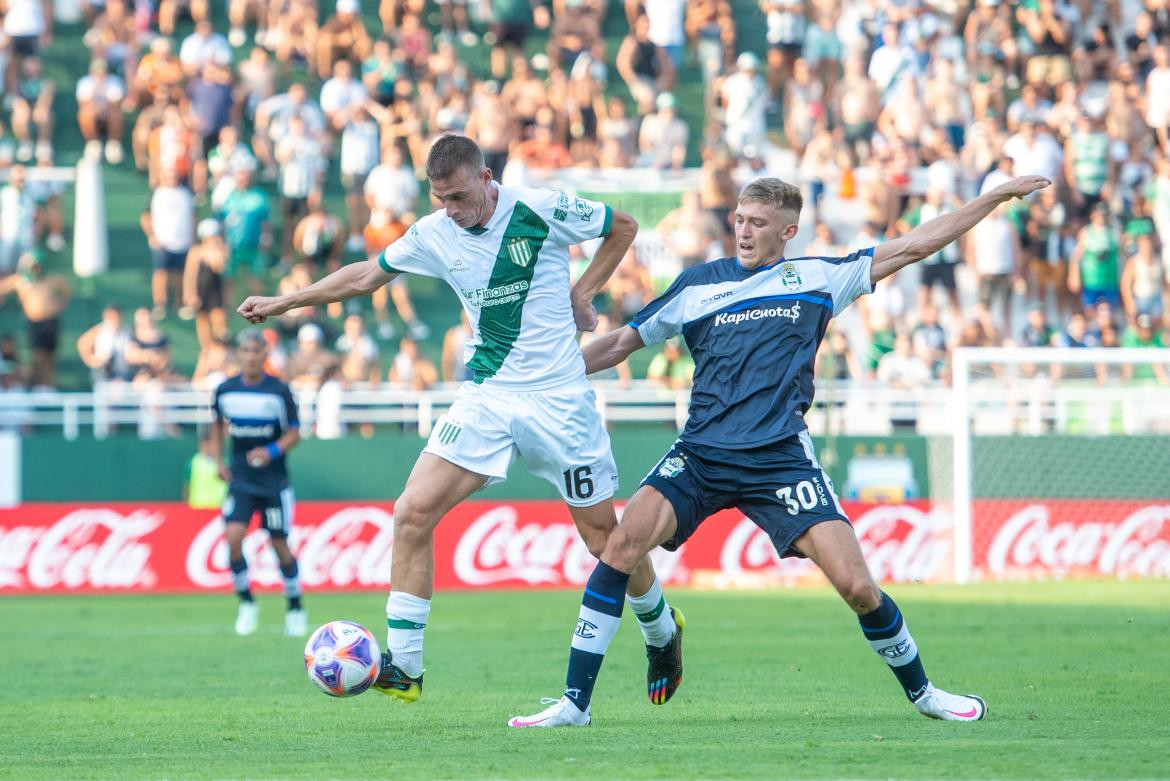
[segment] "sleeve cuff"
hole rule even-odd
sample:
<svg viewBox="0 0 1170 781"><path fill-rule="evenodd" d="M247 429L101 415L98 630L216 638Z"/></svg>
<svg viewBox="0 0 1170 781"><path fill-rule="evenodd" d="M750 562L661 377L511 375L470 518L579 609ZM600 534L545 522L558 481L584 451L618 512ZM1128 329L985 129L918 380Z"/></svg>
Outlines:
<svg viewBox="0 0 1170 781"><path fill-rule="evenodd" d="M600 233L600 237L606 237L610 234L612 226L613 212L612 208L608 204L604 206L605 212L602 227Z"/></svg>
<svg viewBox="0 0 1170 781"><path fill-rule="evenodd" d="M404 272L391 266L387 261L385 255L386 255L385 250L378 255L378 264L383 271L389 274L399 274Z"/></svg>

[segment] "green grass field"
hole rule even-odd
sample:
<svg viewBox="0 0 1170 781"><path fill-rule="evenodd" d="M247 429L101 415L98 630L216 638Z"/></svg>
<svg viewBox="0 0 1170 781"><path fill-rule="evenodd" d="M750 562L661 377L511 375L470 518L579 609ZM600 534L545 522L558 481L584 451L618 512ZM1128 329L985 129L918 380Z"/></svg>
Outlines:
<svg viewBox="0 0 1170 781"><path fill-rule="evenodd" d="M422 701L408 707L371 693L349 701L323 697L304 678L300 641L280 636L281 600L263 596L262 631L249 639L230 634L234 608L231 597L4 597L6 685L0 696L0 779L462 779L919 778L1102 779L1170 777L1170 733L1166 697L1170 689L1170 587L1164 582L893 588L937 683L957 691L977 691L989 701L990 716L979 724L926 721L906 703L889 672L866 646L847 610L825 591L724 594L677 592L672 597L688 613L687 680L669 705L654 708L644 699L641 637L627 620L602 671L590 729L510 732L504 725L509 715L537 710L540 696L559 694L567 643L579 596L572 592L439 594L428 631L428 678ZM383 596L372 594L308 596L312 624L346 616L379 627Z"/></svg>

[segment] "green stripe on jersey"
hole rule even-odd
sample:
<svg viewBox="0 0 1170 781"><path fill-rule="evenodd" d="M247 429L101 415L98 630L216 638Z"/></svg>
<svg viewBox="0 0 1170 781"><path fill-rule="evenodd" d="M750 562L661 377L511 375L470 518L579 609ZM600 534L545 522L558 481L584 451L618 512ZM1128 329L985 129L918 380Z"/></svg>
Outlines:
<svg viewBox="0 0 1170 781"><path fill-rule="evenodd" d="M474 372L474 382L480 383L496 374L506 359L520 333L522 313L539 254L549 232L548 224L523 202L516 202L504 233L487 288L483 293L478 325L481 341L467 365Z"/></svg>

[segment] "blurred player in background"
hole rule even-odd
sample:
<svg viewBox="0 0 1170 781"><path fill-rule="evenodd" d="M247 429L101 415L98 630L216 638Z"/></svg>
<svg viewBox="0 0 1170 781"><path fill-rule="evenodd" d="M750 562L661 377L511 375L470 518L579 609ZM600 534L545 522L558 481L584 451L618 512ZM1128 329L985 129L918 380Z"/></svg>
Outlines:
<svg viewBox="0 0 1170 781"><path fill-rule="evenodd" d="M682 334L696 362L688 421L678 441L651 471L623 513L623 523L611 537L586 585L572 642L564 696L537 714L510 719L511 727L586 726L590 721L590 700L604 654L620 623L623 594L632 568L656 546L677 550L709 515L735 506L769 535L779 555L807 557L815 563L853 611L870 646L889 665L909 700L927 717L968 722L984 718L987 706L980 697L955 695L933 687L926 675L915 643L895 602L873 581L854 531L817 459L803 416L812 403L814 358L831 318L895 271L940 251L1005 203L1049 185L1043 177L1027 176L1010 180L964 206L920 225L901 238L842 257L783 258L785 246L796 234L803 199L798 187L774 178L758 179L743 188L735 214L737 256L685 269L665 293L638 312L628 326L594 340L584 351L588 373L616 365L637 349ZM665 678L651 688L651 697L665 702L675 689Z"/></svg>
<svg viewBox="0 0 1170 781"><path fill-rule="evenodd" d="M287 384L263 371L268 347L260 330L242 332L237 342L241 373L224 381L216 390L212 404L214 418L211 441L212 458L221 466L221 476L228 485L228 494L222 510L234 587L240 599L235 629L238 635L250 635L257 629L259 610L251 591L243 541L253 516L259 513L263 528L267 531L278 559L288 605L285 620L285 635L300 636L307 634L307 616L303 608L298 563L288 546L288 537L294 517L295 502L286 467L286 454L300 442L298 411ZM230 465L224 465L222 451L225 434L233 438Z"/></svg>
<svg viewBox="0 0 1170 781"><path fill-rule="evenodd" d="M429 616L434 576L433 530L445 513L486 485L504 480L517 455L523 455L529 469L558 488L590 553L599 555L617 522L612 500L617 484L616 466L577 342L577 330L593 330L598 319L592 303L631 245L638 228L633 218L610 207L550 190L502 186L493 180L479 147L465 136L447 135L434 142L426 166L432 194L444 207L419 220L375 259L348 265L303 290L279 297L248 297L237 310L254 324L297 307L317 306L373 292L404 271L443 279L459 295L474 333L464 352L473 379L463 384L451 409L439 419L394 508L393 588L387 601L387 650L376 689L408 702L421 695L423 631ZM681 646L675 641L675 611L668 608L648 559L643 558L632 566L624 594L640 620L649 659L648 680L666 678L674 686L681 675ZM605 237L590 265L571 289L569 283L568 246L599 237Z"/></svg>

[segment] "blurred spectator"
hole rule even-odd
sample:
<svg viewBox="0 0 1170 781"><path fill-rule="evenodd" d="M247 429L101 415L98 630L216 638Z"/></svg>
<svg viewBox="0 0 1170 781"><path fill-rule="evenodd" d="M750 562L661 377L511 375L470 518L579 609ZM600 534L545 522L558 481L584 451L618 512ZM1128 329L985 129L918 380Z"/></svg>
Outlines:
<svg viewBox="0 0 1170 781"><path fill-rule="evenodd" d="M445 382L462 382L472 379L472 373L466 363L466 348L473 337L466 311L461 309L460 322L449 329L444 336L441 360L442 378Z"/></svg>
<svg viewBox="0 0 1170 781"><path fill-rule="evenodd" d="M198 76L191 79L187 91L189 98L189 110L194 119L192 127L198 137L200 150L206 152L218 143L221 131L239 119L234 114L234 90L232 72L229 66L214 62L203 64Z"/></svg>
<svg viewBox="0 0 1170 781"><path fill-rule="evenodd" d="M275 158L279 166L280 211L282 222L281 261L286 268L290 263L294 232L298 221L308 213L310 195L319 197L322 178L327 165L320 143L307 133L304 119L294 115L290 120L287 134L276 143Z"/></svg>
<svg viewBox="0 0 1170 781"><path fill-rule="evenodd" d="M192 186L195 160L200 151L198 138L188 123L188 118L178 105L170 105L164 111L162 124L151 133L147 147L148 178L151 186L161 186L161 178L164 171L172 173L178 182L186 186Z"/></svg>
<svg viewBox="0 0 1170 781"><path fill-rule="evenodd" d="M1099 202L1092 210L1089 224L1079 230L1069 265L1069 289L1074 295L1079 294L1082 308L1087 313L1101 302L1106 302L1116 309L1121 307L1119 264L1119 244L1114 228L1110 223L1108 205Z"/></svg>
<svg viewBox="0 0 1170 781"><path fill-rule="evenodd" d="M572 157L568 150L556 137L552 123L555 118L551 110L544 108L538 115L538 123L532 127L530 137L516 146L513 158L529 170L541 172L549 172L570 167L572 163Z"/></svg>
<svg viewBox="0 0 1170 781"><path fill-rule="evenodd" d="M215 341L227 338L227 330L225 306L228 298L226 272L230 251L224 238L222 225L214 219L203 219L197 226L197 242L187 254L183 279L183 305L194 313L197 337L202 353Z"/></svg>
<svg viewBox="0 0 1170 781"><path fill-rule="evenodd" d="M52 107L55 94L55 86L52 80L43 74L43 63L39 57L31 56L24 58L16 90L11 96L11 115L12 131L18 145L15 153L16 161L25 162L32 160L35 151L38 160L52 155L52 140L54 133L54 118ZM36 141L34 148L34 134Z"/></svg>
<svg viewBox="0 0 1170 781"><path fill-rule="evenodd" d="M642 114L650 114L659 93L671 89L675 80L675 68L668 54L649 39L650 21L644 14L635 19L630 31L621 43L616 56L615 65Z"/></svg>
<svg viewBox="0 0 1170 781"><path fill-rule="evenodd" d="M699 194L691 189L683 193L681 206L666 214L656 227L657 232L666 247L681 260L683 269L706 262L710 254L712 244L721 241L723 232L715 218L709 213L700 208Z"/></svg>
<svg viewBox="0 0 1170 781"><path fill-rule="evenodd" d="M334 271L340 267L342 254L344 247L344 228L340 220L326 211L319 191L315 191L308 197L308 212L297 224L293 233L293 249L296 258L307 265L311 275L315 276L322 271Z"/></svg>
<svg viewBox="0 0 1170 781"><path fill-rule="evenodd" d="M687 5L685 23L686 35L694 50L705 84L709 84L733 59L736 45L736 28L729 0L693 0ZM769 64L772 58L770 45Z"/></svg>
<svg viewBox="0 0 1170 781"><path fill-rule="evenodd" d="M1032 307L1028 312L1026 324L1020 336L1020 347L1043 347L1052 345L1057 335L1049 324L1044 307L1041 305Z"/></svg>
<svg viewBox="0 0 1170 781"><path fill-rule="evenodd" d="M1029 258L1034 297L1042 303L1048 302L1057 314L1063 316L1069 309L1067 282L1068 276L1067 249L1067 211L1060 199L1057 187L1050 187L1040 192L1038 197L1033 201L1025 218L1025 229L1021 236L1022 243Z"/></svg>
<svg viewBox="0 0 1170 781"><path fill-rule="evenodd" d="M675 96L667 91L659 95L656 101L657 111L644 117L639 133L640 164L659 169L681 169L685 161L689 133L687 125L677 116Z"/></svg>
<svg viewBox="0 0 1170 781"><path fill-rule="evenodd" d="M287 380L288 355L284 347L281 343L279 334L274 328L266 328L262 332L267 350L267 356L264 367L265 372L283 380Z"/></svg>
<svg viewBox="0 0 1170 781"><path fill-rule="evenodd" d="M421 340L428 337L431 329L418 319L409 295L407 275L399 275L390 282L374 291L371 296L377 327L377 337L387 342L398 333L390 320L389 305L392 300L399 316L406 325L409 333L415 338ZM363 234L367 256L376 256L405 233L409 223L389 216L390 211L374 210Z"/></svg>
<svg viewBox="0 0 1170 781"><path fill-rule="evenodd" d="M365 202L371 214L380 213L380 219L390 221L402 218L413 213L419 194L419 184L414 171L408 164L402 148L399 144L391 144L383 149L382 162L370 171L364 186Z"/></svg>
<svg viewBox="0 0 1170 781"><path fill-rule="evenodd" d="M169 339L158 327L157 323L148 309L138 308L134 314L133 330L125 352L125 358L131 377L137 380L168 380L172 374L171 364L172 357Z"/></svg>
<svg viewBox="0 0 1170 781"><path fill-rule="evenodd" d="M159 0L158 7L158 24L160 32L164 35L173 35L175 30L177 20L181 11L187 11L195 22L206 22L209 18L209 5L208 0ZM233 8L239 0L234 0L228 8Z"/></svg>
<svg viewBox="0 0 1170 781"><path fill-rule="evenodd" d="M237 108L250 119L254 118L257 108L262 102L275 94L277 69L266 49L256 45L250 50L249 57L237 66L238 83L237 96Z"/></svg>
<svg viewBox="0 0 1170 781"><path fill-rule="evenodd" d="M292 309L276 318L276 322L284 335L291 336L298 335L303 327L310 324L316 324L319 319L316 307L309 306ZM313 279L307 267L301 263L295 263L279 281L277 288L279 295L287 295L304 289L313 283Z"/></svg>
<svg viewBox="0 0 1170 781"><path fill-rule="evenodd" d="M179 59L185 74L190 77L200 72L207 62L226 65L231 63L231 48L224 36L214 31L211 21L204 20L196 23L194 31L182 41L179 52Z"/></svg>
<svg viewBox="0 0 1170 781"><path fill-rule="evenodd" d="M339 60L333 64L332 77L322 84L320 95L320 105L331 128L336 131L343 129L348 121L354 108L361 106L368 100L367 90L362 82L354 77L354 64L348 60Z"/></svg>
<svg viewBox="0 0 1170 781"><path fill-rule="evenodd" d="M235 172L236 187L224 201L220 216L231 255L228 266L228 276L234 276L241 270L257 278L267 272L267 259L264 252L271 245L270 222L271 214L268 196L264 190L253 185L253 171L243 166Z"/></svg>
<svg viewBox="0 0 1170 781"><path fill-rule="evenodd" d="M136 68L139 43L136 22L126 0L108 0L105 9L94 21L83 37L83 41L89 49L91 58L107 61L111 73L117 75L127 81L133 76Z"/></svg>
<svg viewBox="0 0 1170 781"><path fill-rule="evenodd" d="M512 74L501 90L501 98L511 117L519 124L521 131L525 131L535 123L538 111L548 103L547 91L543 82L534 75L527 59L521 55L513 60Z"/></svg>
<svg viewBox="0 0 1170 781"><path fill-rule="evenodd" d="M921 309L927 305L935 287L941 287L947 297L953 319L959 320L961 316L955 270L960 261L958 244L951 244L921 262L918 304ZM905 233L922 224L953 210L956 204L944 191L932 188L927 190L923 202L905 213L899 222L898 228L900 233Z"/></svg>
<svg viewBox="0 0 1170 781"><path fill-rule="evenodd" d="M86 141L85 156L90 159L96 159L101 155L103 142L107 162L114 166L120 164L123 158L122 136L123 120L121 103L125 96L125 88L121 78L108 73L108 64L101 59L92 61L88 74L78 81L76 87L76 98L78 106L78 121L82 135Z"/></svg>
<svg viewBox="0 0 1170 781"><path fill-rule="evenodd" d="M380 130L378 122L371 112L375 110L380 117L384 113L379 105L368 101L346 111L340 146L340 176L345 195L348 231L348 239L344 247L350 251L359 251L363 248L362 227L369 219L369 213L365 203L365 185L372 169L378 164L380 157Z"/></svg>
<svg viewBox="0 0 1170 781"><path fill-rule="evenodd" d="M896 335L892 351L882 356L877 366L876 379L883 385L894 389L911 390L922 388L930 382L932 376L930 366L918 355L914 353L911 338L904 333ZM896 401L890 405L891 426L895 430L913 430L917 423L917 405L900 403Z"/></svg>
<svg viewBox="0 0 1170 781"><path fill-rule="evenodd" d="M1109 138L1102 130L1100 121L1084 114L1078 118L1075 130L1065 144L1065 178L1071 189L1073 212L1076 227L1083 225L1098 202L1107 197L1113 171L1108 156Z"/></svg>
<svg viewBox="0 0 1170 781"><path fill-rule="evenodd" d="M372 48L372 42L361 15L359 0L337 0L335 12L321 27L317 36L316 66L318 75L321 79L327 79L333 71L334 63L340 59L346 59L352 62L360 62L369 55Z"/></svg>
<svg viewBox="0 0 1170 781"><path fill-rule="evenodd" d="M29 378L29 384L34 388L53 388L55 384L56 355L59 344L60 317L66 308L71 296L71 287L64 277L54 274L46 274L38 257L30 252L20 256L17 274L0 279L0 301L11 292L16 293L27 323L28 344L31 356Z"/></svg>
<svg viewBox="0 0 1170 781"><path fill-rule="evenodd" d="M159 36L150 42L149 51L138 62L131 80L128 74L129 92L124 105L128 108L137 108L148 105L161 97L176 100L181 97L184 74L181 63L173 50L173 43L170 38Z"/></svg>
<svg viewBox="0 0 1170 781"><path fill-rule="evenodd" d="M914 353L926 361L934 378L939 376L948 360L949 340L947 332L939 322L937 310L931 302L920 307L918 314L918 322L910 333L910 337Z"/></svg>
<svg viewBox="0 0 1170 781"><path fill-rule="evenodd" d="M653 282L649 269L640 262L635 247L630 247L607 284L605 289L613 304L613 316L623 323L654 298Z"/></svg>
<svg viewBox="0 0 1170 781"><path fill-rule="evenodd" d="M7 70L4 74L4 87L9 90L13 87L24 58L37 56L41 48L50 45L53 40L53 3L49 0L5 0L1 30L4 37L10 41L11 55Z"/></svg>
<svg viewBox="0 0 1170 781"><path fill-rule="evenodd" d="M1160 321L1165 310L1164 301L1166 282L1166 268L1154 249L1154 237L1149 234L1137 235L1135 251L1125 264L1120 281L1120 292L1127 320L1132 323L1144 315Z"/></svg>
<svg viewBox="0 0 1170 781"><path fill-rule="evenodd" d="M297 333L297 349L290 355L287 370L290 383L295 390L315 390L320 388L330 370L338 365L337 357L324 346L324 333L320 326L309 322L301 327Z"/></svg>
<svg viewBox="0 0 1170 781"><path fill-rule="evenodd" d="M1151 130L1153 130L1164 155L1170 158L1170 41L1165 40L1153 50L1154 67L1149 71L1145 81L1145 119Z"/></svg>
<svg viewBox="0 0 1170 781"><path fill-rule="evenodd" d="M207 189L210 194L210 205L213 212L219 212L227 198L236 188L236 173L241 170L256 171L257 161L249 149L239 141L239 130L234 126L229 125L220 131L217 144L208 151L206 164L208 173Z"/></svg>
<svg viewBox="0 0 1170 781"><path fill-rule="evenodd" d="M417 343L411 337L403 337L400 342L398 351L392 360L388 374L390 384L416 391L427 390L433 387L438 380L438 375L434 364L420 354Z"/></svg>
<svg viewBox="0 0 1170 781"><path fill-rule="evenodd" d="M754 159L761 155L765 135L767 99L766 85L759 73L759 58L751 52L743 52L736 60L737 71L724 79L719 91L723 101L723 121L725 142L732 153L738 157Z"/></svg>
<svg viewBox="0 0 1170 781"><path fill-rule="evenodd" d="M581 53L591 51L600 38L602 20L605 14L605 4L603 0L552 0L552 19L549 31L548 52L550 70L571 68Z"/></svg>
<svg viewBox="0 0 1170 781"><path fill-rule="evenodd" d="M836 119L841 123L845 141L852 149L857 160L863 164L868 160L873 135L880 112L880 95L877 87L866 75L863 62L858 56L845 59L844 76L831 94L831 101Z"/></svg>
<svg viewBox="0 0 1170 781"><path fill-rule="evenodd" d="M628 115L625 102L621 98L611 97L605 104L606 110L599 122L599 134L600 147L598 157L598 164L602 169L631 167L636 153L636 127L634 122Z"/></svg>
<svg viewBox="0 0 1170 781"><path fill-rule="evenodd" d="M476 141L483 153L486 165L492 172L494 178L499 179L506 165L510 147L519 138L519 130L501 96L499 82L492 80L483 83L475 95L465 131L468 137Z"/></svg>
<svg viewBox="0 0 1170 781"><path fill-rule="evenodd" d="M103 309L101 321L88 329L78 338L76 347L81 360L91 371L91 379L95 385L112 380L130 380L129 368L126 358L126 350L130 337L130 332L123 320L121 310L113 304L108 304Z"/></svg>
<svg viewBox="0 0 1170 781"><path fill-rule="evenodd" d="M490 10L492 45L490 65L493 78L504 79L507 61L518 54L523 55L528 36L534 26L543 29L548 27L550 19L547 7L532 0L489 0Z"/></svg>
<svg viewBox="0 0 1170 781"><path fill-rule="evenodd" d="M21 165L15 165L9 171L8 181L0 190L0 279L16 270L19 257L35 248L36 241L36 220L37 212L36 201L26 181L26 168Z"/></svg>
<svg viewBox="0 0 1170 781"><path fill-rule="evenodd" d="M185 470L182 500L193 509L206 509L211 510L220 508L227 494L227 483L223 481L219 474L221 465L214 457L215 450L212 444L211 429L207 428L200 436L198 450L187 463Z"/></svg>
<svg viewBox="0 0 1170 781"><path fill-rule="evenodd" d="M652 358L647 370L647 379L664 387L674 390L687 389L691 387L695 368L693 359L685 350L679 336L664 341L661 351Z"/></svg>
<svg viewBox="0 0 1170 781"><path fill-rule="evenodd" d="M140 224L151 250L152 268L151 288L154 316L158 321L166 317L168 300L177 308L182 305L182 276L188 253L195 241L195 208L194 197L189 189L179 181L176 170L162 167L160 184L153 190L148 207L140 216Z"/></svg>
<svg viewBox="0 0 1170 781"><path fill-rule="evenodd" d="M862 381L864 377L861 367L845 333L841 328L832 327L817 354L815 373L822 381L845 382Z"/></svg>
<svg viewBox="0 0 1170 781"><path fill-rule="evenodd" d="M381 378L381 369L379 363L379 349L375 340L366 333L363 319L360 315L352 314L345 318L343 334L336 341L335 348L340 358L340 378L345 383L368 383L372 386L377 386Z"/></svg>
<svg viewBox="0 0 1170 781"><path fill-rule="evenodd" d="M152 101L139 112L131 130L131 147L135 168L142 173L148 171L150 163L150 146L153 135L158 128L162 127L167 109L178 104L167 95L160 94L153 97ZM95 148L95 156L100 157L100 141Z"/></svg>
<svg viewBox="0 0 1170 781"><path fill-rule="evenodd" d="M451 39L457 34L462 45L469 46L475 45L478 41L478 37L469 30L468 9L468 0L434 0L440 9L441 17L441 31L446 38Z"/></svg>
<svg viewBox="0 0 1170 781"><path fill-rule="evenodd" d="M255 131L253 137L253 148L257 157L265 168L265 176L274 179L276 173L274 151L276 143L288 135L293 117L298 117L303 121L305 134L322 141L327 126L324 114L315 101L311 100L305 85L298 82L291 85L286 93L274 95L258 105L255 116Z"/></svg>
<svg viewBox="0 0 1170 781"><path fill-rule="evenodd" d="M228 16L230 27L228 37L229 44L234 48L239 48L245 45L247 41L245 26L250 19L255 21L256 27L256 42L261 45L268 45L268 40L270 18L269 11L269 4L264 0L228 0Z"/></svg>
<svg viewBox="0 0 1170 781"><path fill-rule="evenodd" d="M390 40L382 37L374 42L371 55L361 63L361 79L370 97L380 105L386 107L395 100L395 83L402 77L404 70L403 55L401 50L395 50Z"/></svg>
<svg viewBox="0 0 1170 781"><path fill-rule="evenodd" d="M998 208L976 226L967 236L967 262L975 274L978 284L980 304L995 318L997 328L1010 333L1012 320L1012 296L1015 283L1023 278L1023 260L1019 237L1009 217L1005 205ZM997 306L1000 312L998 316L993 315Z"/></svg>
<svg viewBox="0 0 1170 781"><path fill-rule="evenodd" d="M317 21L317 4L306 0L293 0L282 6L275 6L281 11L276 17L265 38L264 45L273 52L277 61L285 70L302 63L307 63L311 73L317 55L320 30Z"/></svg>
<svg viewBox="0 0 1170 781"><path fill-rule="evenodd" d="M207 390L213 390L226 379L240 371L236 358L235 351L229 341L221 336L212 339L200 354L191 379L193 386L198 389Z"/></svg>
<svg viewBox="0 0 1170 781"><path fill-rule="evenodd" d="M1120 346L1130 348L1162 348L1166 346L1161 333L1154 327L1157 321L1149 315L1144 314L1137 317L1132 326L1125 329L1120 340ZM1157 379L1161 385L1169 384L1165 364L1154 362L1149 364L1135 366L1131 364L1122 365L1123 379Z"/></svg>

